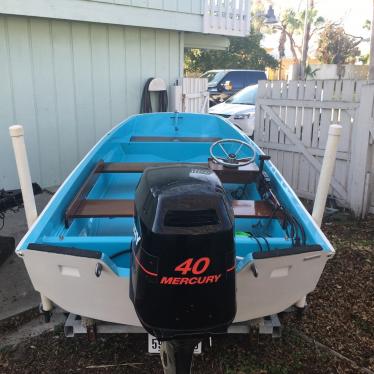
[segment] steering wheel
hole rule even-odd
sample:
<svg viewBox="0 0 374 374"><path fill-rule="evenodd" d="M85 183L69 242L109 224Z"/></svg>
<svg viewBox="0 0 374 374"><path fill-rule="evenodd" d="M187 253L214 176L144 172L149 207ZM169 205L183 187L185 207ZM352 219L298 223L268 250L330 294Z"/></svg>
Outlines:
<svg viewBox="0 0 374 374"><path fill-rule="evenodd" d="M238 139L223 139L213 143L210 147L210 154L213 160L222 165L233 168L247 165L254 162L256 154L255 148L250 144ZM238 158L239 154L243 147L246 151L247 154L250 150L250 155L246 157ZM226 157L219 157L216 151L218 147L222 150ZM232 152L233 144L237 145L235 153ZM227 152L226 148L231 149Z"/></svg>

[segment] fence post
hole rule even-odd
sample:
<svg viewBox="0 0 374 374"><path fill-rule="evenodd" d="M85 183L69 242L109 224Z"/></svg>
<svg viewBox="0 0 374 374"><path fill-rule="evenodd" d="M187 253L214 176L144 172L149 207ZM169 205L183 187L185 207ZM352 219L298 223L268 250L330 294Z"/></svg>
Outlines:
<svg viewBox="0 0 374 374"><path fill-rule="evenodd" d="M351 156L348 186L348 194L349 204L356 217L365 216L368 207L363 204L369 200L365 198L365 186L366 174L371 171L368 168L370 129L374 120L373 116L374 96L374 84L367 84L362 87L359 107L357 111L352 131L351 144Z"/></svg>
<svg viewBox="0 0 374 374"><path fill-rule="evenodd" d="M263 141L262 127L264 118L263 119L264 113L261 107L260 99L264 98L266 94L266 87L267 81L258 81L257 100L256 98L255 120L254 139L255 143L258 143Z"/></svg>
<svg viewBox="0 0 374 374"><path fill-rule="evenodd" d="M24 131L22 125L16 125L9 127L9 130L13 145L17 168L25 211L27 223L29 229L35 221L37 217L37 213L33 191L32 184L24 139ZM45 313L46 319L49 319L49 313L53 307L51 300L41 294L42 310Z"/></svg>

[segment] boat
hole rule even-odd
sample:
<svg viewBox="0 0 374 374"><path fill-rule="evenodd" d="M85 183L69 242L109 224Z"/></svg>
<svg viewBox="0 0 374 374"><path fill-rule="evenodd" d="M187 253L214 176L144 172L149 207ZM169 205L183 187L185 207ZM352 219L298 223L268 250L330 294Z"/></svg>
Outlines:
<svg viewBox="0 0 374 374"><path fill-rule="evenodd" d="M132 116L111 130L94 146L63 183L15 250L23 258L34 288L66 311L97 320L134 326L144 326L146 330L162 339L224 332L231 325L279 313L294 305L302 306L306 295L314 290L328 259L334 255L334 249L286 181L271 161L249 137L227 120L211 115L187 113L154 113ZM186 300L190 303L188 308L183 304Z"/></svg>

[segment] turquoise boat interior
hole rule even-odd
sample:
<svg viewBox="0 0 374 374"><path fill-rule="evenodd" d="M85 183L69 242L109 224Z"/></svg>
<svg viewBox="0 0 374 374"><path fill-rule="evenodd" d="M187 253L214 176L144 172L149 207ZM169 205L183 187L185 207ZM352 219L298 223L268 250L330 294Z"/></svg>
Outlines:
<svg viewBox="0 0 374 374"><path fill-rule="evenodd" d="M236 272L240 271L247 263L253 260L253 254L261 252L276 255L285 250L302 246L320 246L323 251L331 251L330 244L317 227L295 194L269 159L262 161L268 184L282 208L277 209L265 199L259 188L259 179L262 175L261 158L262 152L253 141L227 120L210 115L183 113L159 113L132 116L104 136L75 169L60 188L34 226L21 243L18 249L25 250L33 243L101 252L103 260L120 276L129 276L131 243L133 239L134 213L133 203L138 182L145 168L165 164L191 163L201 167L211 167L210 150L212 143L224 139L235 139L250 144L255 152L253 156L245 147L238 150L235 144L228 144L227 153L236 152L243 158L254 156L254 162L238 171L228 168L218 168L217 173L220 177L227 196L233 205L235 220ZM224 150L218 148L218 157L224 157Z"/></svg>

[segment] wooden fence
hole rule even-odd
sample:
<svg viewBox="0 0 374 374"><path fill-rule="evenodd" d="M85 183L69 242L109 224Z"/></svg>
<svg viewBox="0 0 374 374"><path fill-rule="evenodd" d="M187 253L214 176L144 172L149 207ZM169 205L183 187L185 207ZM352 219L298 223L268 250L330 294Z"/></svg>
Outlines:
<svg viewBox="0 0 374 374"><path fill-rule="evenodd" d="M374 212L374 117L374 84L366 81L343 80L313 80L309 81L263 81L259 82L256 110L255 142L267 153L271 156L274 163L299 196L313 201L315 194L330 124L335 123L342 125L342 133L339 145L336 164L330 192L340 206L349 208L358 216L363 216L369 211Z"/></svg>
<svg viewBox="0 0 374 374"><path fill-rule="evenodd" d="M170 111L187 112L204 113L208 113L209 107L209 101L208 82L207 78L184 77L177 80L176 85L171 86L170 99Z"/></svg>

